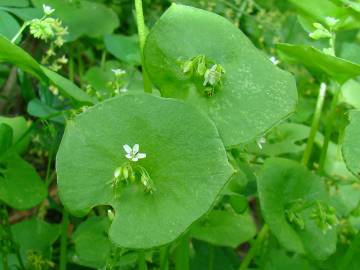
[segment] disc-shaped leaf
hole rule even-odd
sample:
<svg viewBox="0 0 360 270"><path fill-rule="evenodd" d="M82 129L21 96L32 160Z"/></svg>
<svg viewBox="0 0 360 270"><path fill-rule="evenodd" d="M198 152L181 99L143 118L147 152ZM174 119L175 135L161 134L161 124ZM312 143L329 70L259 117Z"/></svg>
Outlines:
<svg viewBox="0 0 360 270"><path fill-rule="evenodd" d="M308 253L309 256L319 260L323 260L334 252L336 248L336 230L333 228L324 231L320 228L312 217L317 202L327 203L327 194L323 180L310 172L305 167L294 161L278 158L273 158L266 161L257 183L261 207L264 218L271 231L286 249L300 253ZM303 223L303 228L296 226L295 222L290 222L287 217L286 212L297 215L299 223Z"/></svg>
<svg viewBox="0 0 360 270"><path fill-rule="evenodd" d="M115 208L115 218L110 229L110 237L117 245L132 248L149 248L165 244L175 239L181 234L196 220L209 210L217 195L231 175L232 171L227 160L225 150L217 131L211 120L191 106L175 100L158 98L148 95L126 95L97 104L68 123L57 157L58 184L60 196L64 204L74 215L82 215L89 211L93 206L107 204ZM154 194L146 193L140 181L124 184L120 196L116 195L111 184L115 169L127 162L123 148L125 144L131 145L140 144L140 152L147 154L146 158L140 160L136 163L146 169L154 183L155 189Z"/></svg>
<svg viewBox="0 0 360 270"><path fill-rule="evenodd" d="M249 213L247 213L240 215L226 211L214 210L207 216L202 219L192 226L191 231L191 236L199 240L206 241L215 245L226 246L236 248L240 244L249 240L256 234L256 226Z"/></svg>
<svg viewBox="0 0 360 270"><path fill-rule="evenodd" d="M93 216L80 224L77 228L72 237L72 242L74 243L75 253L72 259L77 264L96 269L104 268L107 265L115 265L122 269L122 268L127 269L136 264L138 257L137 252L129 252L125 249L120 249L112 244L107 234L111 223L109 217L103 217ZM92 244L96 242L96 246Z"/></svg>
<svg viewBox="0 0 360 270"><path fill-rule="evenodd" d="M181 98L193 104L208 113L215 123L226 146L247 142L262 134L294 111L297 100L295 81L290 74L281 70L275 66L260 52L255 48L244 34L226 19L217 15L203 10L185 6L173 4L164 14L153 28L148 36L144 51L146 68L152 81L160 89L162 96ZM182 62L193 58L202 54L211 61L222 66L225 70L222 86L211 96L203 95L204 88L203 83L196 83L183 72Z"/></svg>
<svg viewBox="0 0 360 270"><path fill-rule="evenodd" d="M357 176L360 177L360 143L359 145L360 139L360 111L352 111L350 114L350 122L345 131L345 133L342 150L345 161L349 170Z"/></svg>
<svg viewBox="0 0 360 270"><path fill-rule="evenodd" d="M120 60L126 63L137 65L141 64L140 55L140 50L138 38L136 35L132 36L127 36L116 34L118 35L107 35L104 37L104 41L106 49L113 55Z"/></svg>
<svg viewBox="0 0 360 270"><path fill-rule="evenodd" d="M27 209L33 207L42 201L46 196L46 189L44 184L33 167L31 165L14 153L10 153L0 159L0 200L12 207L16 209Z"/></svg>
<svg viewBox="0 0 360 270"><path fill-rule="evenodd" d="M330 55L324 53L318 49L307 45L295 45L282 43L277 45L277 49L281 58L285 61L295 63L299 63L318 74L321 80L323 79L324 73L336 80L341 84L345 82L350 79L360 75L360 65L341 58Z"/></svg>
<svg viewBox="0 0 360 270"><path fill-rule="evenodd" d="M87 220L79 225L72 237L75 247L76 258L80 264L87 266L99 268L106 266L107 260L110 258L111 254L112 245L107 235L108 230L110 226L110 221L107 217L103 218L99 217L92 217ZM96 243L96 246L92 245L92 243Z"/></svg>

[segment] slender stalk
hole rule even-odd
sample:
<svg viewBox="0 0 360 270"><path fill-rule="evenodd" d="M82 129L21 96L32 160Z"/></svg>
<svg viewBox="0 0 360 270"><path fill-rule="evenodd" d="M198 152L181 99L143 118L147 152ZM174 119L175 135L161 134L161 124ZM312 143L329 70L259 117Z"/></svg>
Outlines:
<svg viewBox="0 0 360 270"><path fill-rule="evenodd" d="M1 253L2 257L2 265L4 270L9 270L9 266L8 263L7 254L3 253Z"/></svg>
<svg viewBox="0 0 360 270"><path fill-rule="evenodd" d="M325 128L325 135L321 152L320 156L319 167L319 172L323 172L327 154L329 144L332 131L333 131L333 126L334 118L336 114L336 110L339 96L340 92L340 87L337 85L334 92L333 98L331 103L329 115Z"/></svg>
<svg viewBox="0 0 360 270"><path fill-rule="evenodd" d="M307 165L310 158L315 138L319 125L323 107L324 102L326 94L326 91L327 87L325 83L321 83L315 111L314 116L312 122L311 128L307 142L307 143L301 162L302 164Z"/></svg>
<svg viewBox="0 0 360 270"><path fill-rule="evenodd" d="M139 270L145 270L149 269L147 267L147 265L145 257L145 252L143 251L139 251L138 254L138 264Z"/></svg>
<svg viewBox="0 0 360 270"><path fill-rule="evenodd" d="M29 24L28 22L25 22L21 27L14 37L12 38L11 43L15 43L16 41L25 29Z"/></svg>
<svg viewBox="0 0 360 270"><path fill-rule="evenodd" d="M78 49L77 56L78 72L79 83L82 88L83 84L83 80L84 70L84 66L82 54L82 50L80 49Z"/></svg>
<svg viewBox="0 0 360 270"><path fill-rule="evenodd" d="M74 49L72 43L69 47L69 54L68 71L69 78L73 83L74 81Z"/></svg>
<svg viewBox="0 0 360 270"><path fill-rule="evenodd" d="M178 244L178 245L175 250L175 270L189 270L189 238L186 234L180 241Z"/></svg>
<svg viewBox="0 0 360 270"><path fill-rule="evenodd" d="M214 261L215 253L215 249L213 245L210 245L209 250L210 248L209 253L208 269L209 270L213 270L214 268Z"/></svg>
<svg viewBox="0 0 360 270"><path fill-rule="evenodd" d="M356 256L357 256L359 248L360 248L360 235L357 235L352 241L344 255L343 255L337 268L339 270L348 269L352 268L350 266L353 259L354 261L355 257Z"/></svg>
<svg viewBox="0 0 360 270"><path fill-rule="evenodd" d="M69 215L66 209L64 207L63 211L63 215L61 227L61 231L60 248L60 270L66 270L67 264L67 234L69 222Z"/></svg>
<svg viewBox="0 0 360 270"><path fill-rule="evenodd" d="M101 57L101 60L100 65L101 69L104 69L106 60L107 53L106 50L103 50Z"/></svg>
<svg viewBox="0 0 360 270"><path fill-rule="evenodd" d="M144 20L143 9L142 0L135 0L135 5L136 17L138 33L139 37L140 49L142 64L142 71L143 75L144 87L145 92L147 92L151 93L152 91L151 83L145 68L144 61L144 56L143 52L147 34Z"/></svg>
<svg viewBox="0 0 360 270"><path fill-rule="evenodd" d="M51 181L51 176L50 178L51 171L51 167L53 159L54 153L54 146L52 145L50 150L49 152L47 165L45 181L45 185L48 187Z"/></svg>
<svg viewBox="0 0 360 270"><path fill-rule="evenodd" d="M169 266L168 259L170 246L166 246L161 248L160 249L160 270L168 270Z"/></svg>
<svg viewBox="0 0 360 270"><path fill-rule="evenodd" d="M259 233L254 243L251 247L246 256L242 262L239 268L239 270L247 270L249 265L256 254L261 245L263 241L267 235L269 231L269 228L267 224L264 224Z"/></svg>

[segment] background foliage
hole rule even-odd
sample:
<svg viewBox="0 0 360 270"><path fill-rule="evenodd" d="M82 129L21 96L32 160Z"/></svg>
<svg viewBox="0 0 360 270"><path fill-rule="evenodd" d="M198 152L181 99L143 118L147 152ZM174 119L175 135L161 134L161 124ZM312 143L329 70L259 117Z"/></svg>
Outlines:
<svg viewBox="0 0 360 270"><path fill-rule="evenodd" d="M1 269L174 269L178 270L197 269L360 269L360 227L360 2L356 0L175 0L143 0L145 26L143 28L140 9L131 0L0 0L0 245ZM112 182L115 168L127 166L122 145L137 143L148 156L138 163L147 171L149 180L140 169L139 180L129 184ZM215 63L225 70L214 84L204 83L204 77Z"/></svg>

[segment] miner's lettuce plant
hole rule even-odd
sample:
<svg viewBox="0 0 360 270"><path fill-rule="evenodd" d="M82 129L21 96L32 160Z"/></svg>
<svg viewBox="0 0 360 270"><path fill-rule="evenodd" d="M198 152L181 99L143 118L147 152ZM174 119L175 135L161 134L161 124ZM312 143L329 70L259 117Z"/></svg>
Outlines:
<svg viewBox="0 0 360 270"><path fill-rule="evenodd" d="M142 1L134 0L136 24L128 26L128 36L114 32L119 26L118 15L126 10L125 4L86 1L34 0L30 3L19 0L11 3L1 1L0 17L8 21L6 31L0 29L0 61L15 67L5 86L11 83L11 76L17 76L28 118L0 116L0 269L186 269L279 269L283 268L310 269L357 269L360 264L355 252L359 249L360 165L360 102L360 59L346 49L351 45L360 48L356 37L360 27L360 14L355 1L291 1L283 5L270 1L216 1L206 7L227 17L205 10L203 2L181 1L160 8L165 10L152 26L150 16L144 18ZM285 18L280 28L281 43L258 30L274 26L272 20L279 20ZM43 48L40 56L23 46L28 38ZM22 222L14 222L16 210L29 210ZM270 4L279 12L288 9L292 14L274 15L267 11ZM286 20L293 21L291 28Z"/></svg>

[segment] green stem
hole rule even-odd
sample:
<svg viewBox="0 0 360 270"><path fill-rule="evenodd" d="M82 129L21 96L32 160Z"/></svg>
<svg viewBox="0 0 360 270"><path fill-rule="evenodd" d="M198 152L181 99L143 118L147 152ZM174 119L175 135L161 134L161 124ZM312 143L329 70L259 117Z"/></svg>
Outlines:
<svg viewBox="0 0 360 270"><path fill-rule="evenodd" d="M69 215L66 209L64 207L63 211L63 215L61 227L61 231L60 248L60 270L66 270L67 262L67 234L69 222Z"/></svg>
<svg viewBox="0 0 360 270"><path fill-rule="evenodd" d="M315 111L314 116L312 122L310 133L308 138L306 148L303 155L301 162L302 164L307 165L310 158L314 142L316 136L320 121L320 119L322 112L324 102L326 94L326 89L327 87L325 83L321 83Z"/></svg>
<svg viewBox="0 0 360 270"><path fill-rule="evenodd" d="M106 50L103 50L101 57L101 60L100 65L101 69L104 69L105 66L107 53Z"/></svg>
<svg viewBox="0 0 360 270"><path fill-rule="evenodd" d="M135 0L135 5L136 17L138 33L139 37L140 49L142 64L142 71L143 75L144 87L145 92L151 93L152 92L152 88L151 83L145 68L144 61L144 52L143 54L147 34L144 20L143 9L142 0Z"/></svg>
<svg viewBox="0 0 360 270"><path fill-rule="evenodd" d="M214 268L214 261L215 253L215 249L213 245L210 245L209 250L209 257L208 266L208 270L213 270Z"/></svg>
<svg viewBox="0 0 360 270"><path fill-rule="evenodd" d="M3 253L1 253L2 257L2 265L4 270L9 270L9 267L7 258L7 254Z"/></svg>
<svg viewBox="0 0 360 270"><path fill-rule="evenodd" d="M330 108L329 116L325 127L325 135L319 161L319 173L323 173L325 163L329 144L331 135L333 128L334 116L335 118L338 100L340 92L340 88L337 84L335 88L335 89Z"/></svg>
<svg viewBox="0 0 360 270"><path fill-rule="evenodd" d="M175 270L189 270L189 238L186 234L180 241L178 244L178 245L175 250Z"/></svg>
<svg viewBox="0 0 360 270"><path fill-rule="evenodd" d="M351 267L350 266L352 261L354 260L358 253L358 251L360 248L360 235L357 235L353 240L349 246L347 250L341 259L338 267L336 268L339 270L347 269L351 269Z"/></svg>
<svg viewBox="0 0 360 270"><path fill-rule="evenodd" d="M51 167L53 159L54 146L52 144L50 151L49 151L47 167L46 172L45 185L48 187L51 181L50 182L51 178L50 175L51 171Z"/></svg>
<svg viewBox="0 0 360 270"><path fill-rule="evenodd" d="M16 41L25 29L29 24L28 22L25 22L21 27L14 37L12 38L11 43L15 43Z"/></svg>
<svg viewBox="0 0 360 270"><path fill-rule="evenodd" d="M169 266L168 259L170 246L166 246L161 248L160 249L160 270L168 270Z"/></svg>
<svg viewBox="0 0 360 270"><path fill-rule="evenodd" d="M334 57L336 53L335 51L335 47L336 35L337 34L333 33L332 32L331 37L329 40L329 44L332 52L332 54Z"/></svg>
<svg viewBox="0 0 360 270"><path fill-rule="evenodd" d="M83 51L79 49L77 53L78 70L78 73L79 83L82 88L83 84L83 80L84 70L84 65L82 55Z"/></svg>
<svg viewBox="0 0 360 270"><path fill-rule="evenodd" d="M138 254L138 264L139 270L147 270L147 268L148 270L146 261L145 256L145 251L139 251Z"/></svg>
<svg viewBox="0 0 360 270"><path fill-rule="evenodd" d="M69 61L68 68L69 78L73 83L74 81L74 51L73 44L72 43L69 47Z"/></svg>
<svg viewBox="0 0 360 270"><path fill-rule="evenodd" d="M269 228L267 224L264 224L259 233L254 243L251 247L246 256L242 262L239 268L239 270L247 270L249 265L254 257L258 251L263 241L267 235L269 231Z"/></svg>

